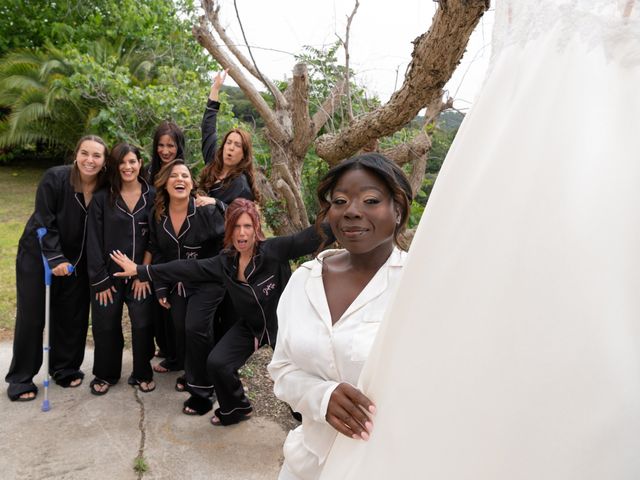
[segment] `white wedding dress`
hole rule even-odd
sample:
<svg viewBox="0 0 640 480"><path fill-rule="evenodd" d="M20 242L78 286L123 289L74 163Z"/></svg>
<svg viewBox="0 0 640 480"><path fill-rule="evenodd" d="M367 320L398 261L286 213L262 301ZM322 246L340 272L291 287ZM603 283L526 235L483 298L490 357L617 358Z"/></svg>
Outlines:
<svg viewBox="0 0 640 480"><path fill-rule="evenodd" d="M411 248L401 282L360 379L362 389L378 406L369 443L338 436L323 472L323 479L526 480L639 480L640 471L640 0L514 0L497 2L492 64L482 91L463 124L445 162Z"/></svg>

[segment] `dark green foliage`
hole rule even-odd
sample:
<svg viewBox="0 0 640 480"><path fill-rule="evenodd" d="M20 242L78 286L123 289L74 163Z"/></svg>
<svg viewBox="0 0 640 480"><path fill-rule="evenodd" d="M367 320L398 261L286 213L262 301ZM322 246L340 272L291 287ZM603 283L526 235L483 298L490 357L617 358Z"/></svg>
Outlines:
<svg viewBox="0 0 640 480"><path fill-rule="evenodd" d="M302 173L302 195L307 211L308 216L311 223L315 222L319 206L316 199L316 191L320 180L330 168L326 162L316 155L315 151L311 150L306 155Z"/></svg>
<svg viewBox="0 0 640 480"><path fill-rule="evenodd" d="M455 110L446 110L439 115L436 122L436 125L438 129L449 132L452 131L457 131L461 124L464 118L464 114L459 111Z"/></svg>
<svg viewBox="0 0 640 480"><path fill-rule="evenodd" d="M153 131L162 120L174 121L186 131L188 162L200 162L200 120L210 81L208 74L216 65L197 43L190 32L196 12L192 0L97 0L89 2L70 0L52 2L10 1L0 6L0 30L10 35L3 35L0 52L7 52L0 61L0 105L4 114L0 119L0 146L5 153L25 149L60 157L68 153L80 136L89 133L99 134L110 144L125 141L138 145L149 153ZM224 104L220 116L221 129L229 128L233 122L231 111Z"/></svg>
<svg viewBox="0 0 640 480"><path fill-rule="evenodd" d="M264 122L263 120L251 102L239 87L227 86L223 86L222 90L227 96L229 103L231 106L234 116L243 122L254 127L255 129L264 127ZM266 100L271 97L264 93L263 96Z"/></svg>
<svg viewBox="0 0 640 480"><path fill-rule="evenodd" d="M177 60L189 69L205 72L211 62L191 36L190 29L196 14L193 0L57 0L52 2L40 0L4 0L0 5L0 57L9 51L22 48L39 48L49 44L59 47L73 45L85 52L84 46L99 40L109 44L122 44L126 49L136 45L153 52L168 63Z"/></svg>
<svg viewBox="0 0 640 480"><path fill-rule="evenodd" d="M429 155L429 160L426 168L427 173L437 174L440 169L448 151L454 139L457 132L457 128L454 130L443 130L438 127L433 130L431 137L432 145Z"/></svg>

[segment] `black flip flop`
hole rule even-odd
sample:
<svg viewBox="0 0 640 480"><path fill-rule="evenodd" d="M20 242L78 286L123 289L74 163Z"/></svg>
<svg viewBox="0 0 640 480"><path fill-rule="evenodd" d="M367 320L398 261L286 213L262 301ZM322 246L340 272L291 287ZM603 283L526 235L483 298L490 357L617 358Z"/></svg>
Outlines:
<svg viewBox="0 0 640 480"><path fill-rule="evenodd" d="M12 401L17 402L27 402L35 400L37 396L37 391L26 391L28 392L23 392L18 395L17 397L9 399ZM32 393L36 394L32 397L21 397L21 395L30 394L28 393Z"/></svg>
<svg viewBox="0 0 640 480"><path fill-rule="evenodd" d="M176 380L175 386L174 387L176 391L181 392L185 392L186 390L186 378L183 376L179 376Z"/></svg>
<svg viewBox="0 0 640 480"><path fill-rule="evenodd" d="M104 395L108 392L110 388L110 384L107 382L97 379L93 379L90 383L90 390L93 395L100 396ZM104 386L106 385L107 386L106 390L101 391L94 388L97 386Z"/></svg>
<svg viewBox="0 0 640 480"><path fill-rule="evenodd" d="M128 380L128 384L132 386L137 387L139 391L145 393L149 393L155 390L156 389L156 385L153 379L147 380L139 380L131 376L130 376ZM146 383L147 384L147 388L142 388L142 383ZM154 382L153 386L149 388L148 384L152 382Z"/></svg>
<svg viewBox="0 0 640 480"><path fill-rule="evenodd" d="M251 409L244 413L237 413L230 415L225 416L223 421L221 418L220 407L214 411L214 416L210 420L211 425L216 426L227 426L236 424L250 419L253 415L253 410Z"/></svg>
<svg viewBox="0 0 640 480"><path fill-rule="evenodd" d="M84 373L80 372L76 372L63 378L59 379L54 379L57 385L66 388L75 388L79 387L82 383L84 378ZM75 385L71 385L71 383L76 380L80 380L80 383Z"/></svg>
<svg viewBox="0 0 640 480"><path fill-rule="evenodd" d="M213 404L210 400L195 396L191 395L188 399L183 402L183 406L195 411L196 413L192 414L190 413L185 413L183 408L183 413L190 415L203 415L212 410Z"/></svg>

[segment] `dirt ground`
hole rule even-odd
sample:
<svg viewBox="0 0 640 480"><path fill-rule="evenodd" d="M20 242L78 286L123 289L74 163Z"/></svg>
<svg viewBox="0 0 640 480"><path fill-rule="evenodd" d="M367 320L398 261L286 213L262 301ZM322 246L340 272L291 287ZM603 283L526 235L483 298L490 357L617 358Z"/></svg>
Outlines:
<svg viewBox="0 0 640 480"><path fill-rule="evenodd" d="M273 393L273 382L268 373L266 368L272 357L272 350L268 347L263 347L255 353L241 370L241 374L247 394L253 405L255 414L273 419L287 431L297 427L300 423L293 418L289 406L275 397Z"/></svg>

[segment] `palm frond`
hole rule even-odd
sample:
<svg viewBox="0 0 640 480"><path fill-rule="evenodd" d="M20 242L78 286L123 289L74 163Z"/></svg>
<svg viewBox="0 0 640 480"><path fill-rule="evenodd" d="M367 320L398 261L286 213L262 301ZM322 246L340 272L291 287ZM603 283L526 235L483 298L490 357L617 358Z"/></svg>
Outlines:
<svg viewBox="0 0 640 480"><path fill-rule="evenodd" d="M12 75L4 78L0 77L0 92L3 93L9 91L33 89L43 89L44 85L36 77L25 75Z"/></svg>
<svg viewBox="0 0 640 480"><path fill-rule="evenodd" d="M11 129L0 128L0 148L6 148L20 146L42 142L45 142L51 145L59 144L58 140L51 135L44 126L37 128L23 129L12 133Z"/></svg>

